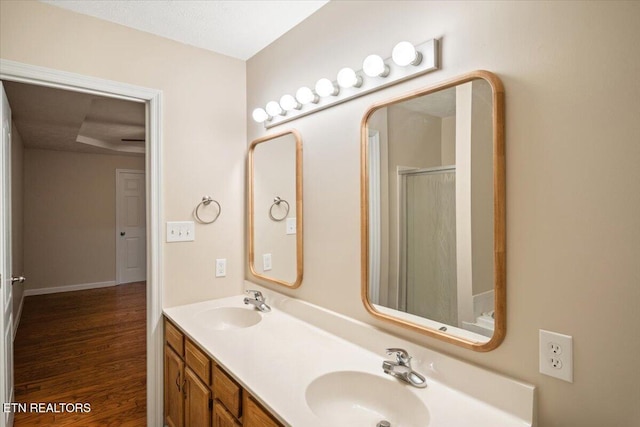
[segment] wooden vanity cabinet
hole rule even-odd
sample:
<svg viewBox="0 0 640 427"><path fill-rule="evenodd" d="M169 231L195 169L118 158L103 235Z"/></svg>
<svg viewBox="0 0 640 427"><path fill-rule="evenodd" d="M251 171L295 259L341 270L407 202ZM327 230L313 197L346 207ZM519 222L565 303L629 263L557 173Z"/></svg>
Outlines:
<svg viewBox="0 0 640 427"><path fill-rule="evenodd" d="M257 402L254 397L245 391L243 403L244 410L243 421L243 427L282 427L282 425Z"/></svg>
<svg viewBox="0 0 640 427"><path fill-rule="evenodd" d="M197 346L186 338L175 326L165 319L165 345L164 390L165 424L170 427L212 427L211 409L212 403L212 395L210 387L211 379L210 374L211 362Z"/></svg>
<svg viewBox="0 0 640 427"><path fill-rule="evenodd" d="M203 350L183 335L181 331L165 318L164 396L165 414L165 424L170 427L284 427L270 414L220 366L212 362Z"/></svg>

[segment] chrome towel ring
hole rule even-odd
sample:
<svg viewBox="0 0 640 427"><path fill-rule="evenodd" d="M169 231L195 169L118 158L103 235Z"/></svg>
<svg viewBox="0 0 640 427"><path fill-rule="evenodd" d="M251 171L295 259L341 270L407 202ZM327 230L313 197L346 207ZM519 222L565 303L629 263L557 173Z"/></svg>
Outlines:
<svg viewBox="0 0 640 427"><path fill-rule="evenodd" d="M274 202L271 206L269 210L269 217L274 221L283 221L287 216L289 212L289 204L286 200L282 199L278 196L274 197ZM279 218L275 217L274 218L273 211L274 207L279 206L283 202L286 206L286 211L283 216Z"/></svg>
<svg viewBox="0 0 640 427"><path fill-rule="evenodd" d="M203 224L210 224L216 221L219 216L220 216L221 212L221 207L219 203L210 196L204 196L201 201L197 206L195 210L195 216L198 221ZM212 203L212 202L216 204L218 209L217 208L217 213L213 219L206 221L201 218L199 214L199 210L203 205L207 206Z"/></svg>

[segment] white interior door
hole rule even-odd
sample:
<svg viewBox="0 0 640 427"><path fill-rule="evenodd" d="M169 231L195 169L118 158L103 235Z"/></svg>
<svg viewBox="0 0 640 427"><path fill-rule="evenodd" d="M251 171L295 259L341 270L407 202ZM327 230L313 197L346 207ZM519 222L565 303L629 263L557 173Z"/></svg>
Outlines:
<svg viewBox="0 0 640 427"><path fill-rule="evenodd" d="M146 280L146 213L145 190L145 171L117 169L116 174L117 185L116 194L116 228L117 284L128 283Z"/></svg>
<svg viewBox="0 0 640 427"><path fill-rule="evenodd" d="M8 403L13 402L13 325L12 310L13 312L11 269L12 264L11 251L11 113L4 89L0 81L2 96L0 111L2 132L0 155L0 283L1 290L0 327L0 403ZM6 412L2 411L0 415L0 427L10 427L13 422L13 415L10 411Z"/></svg>

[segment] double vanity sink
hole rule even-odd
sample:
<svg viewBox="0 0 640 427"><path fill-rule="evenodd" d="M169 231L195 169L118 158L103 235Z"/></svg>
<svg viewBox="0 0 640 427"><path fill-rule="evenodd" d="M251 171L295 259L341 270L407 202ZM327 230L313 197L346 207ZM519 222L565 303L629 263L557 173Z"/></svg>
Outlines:
<svg viewBox="0 0 640 427"><path fill-rule="evenodd" d="M344 426L382 427L529 426L534 425L534 387L475 367L421 347L362 323L319 307L266 290L261 289L271 310L264 313L244 303L245 296L241 295L166 309L165 316L206 353L283 424L297 427ZM426 377L427 387L418 388L383 371L383 362L395 359L384 352L388 347L403 348L412 356L412 367L418 375Z"/></svg>

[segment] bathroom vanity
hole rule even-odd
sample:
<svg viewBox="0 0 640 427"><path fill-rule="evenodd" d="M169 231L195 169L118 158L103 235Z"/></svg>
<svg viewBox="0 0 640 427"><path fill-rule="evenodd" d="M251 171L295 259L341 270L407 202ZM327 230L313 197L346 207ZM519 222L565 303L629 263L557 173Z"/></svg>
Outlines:
<svg viewBox="0 0 640 427"><path fill-rule="evenodd" d="M281 427L282 425L258 403L254 397L246 390L218 364L212 361L204 349L188 338L170 321L165 318L164 324L165 350L164 400L165 408L165 421L168 426L186 426L247 427Z"/></svg>
<svg viewBox="0 0 640 427"><path fill-rule="evenodd" d="M246 289L260 289L272 311L263 313L243 303L244 295L235 296L165 309L165 422L171 426L300 426L375 426L385 420L392 426L414 427L497 426L534 426L534 387L445 356L384 332L371 326L245 281ZM414 387L384 372L382 363L394 358L384 351L389 347L405 349L412 358L412 368L426 378L427 388Z"/></svg>

